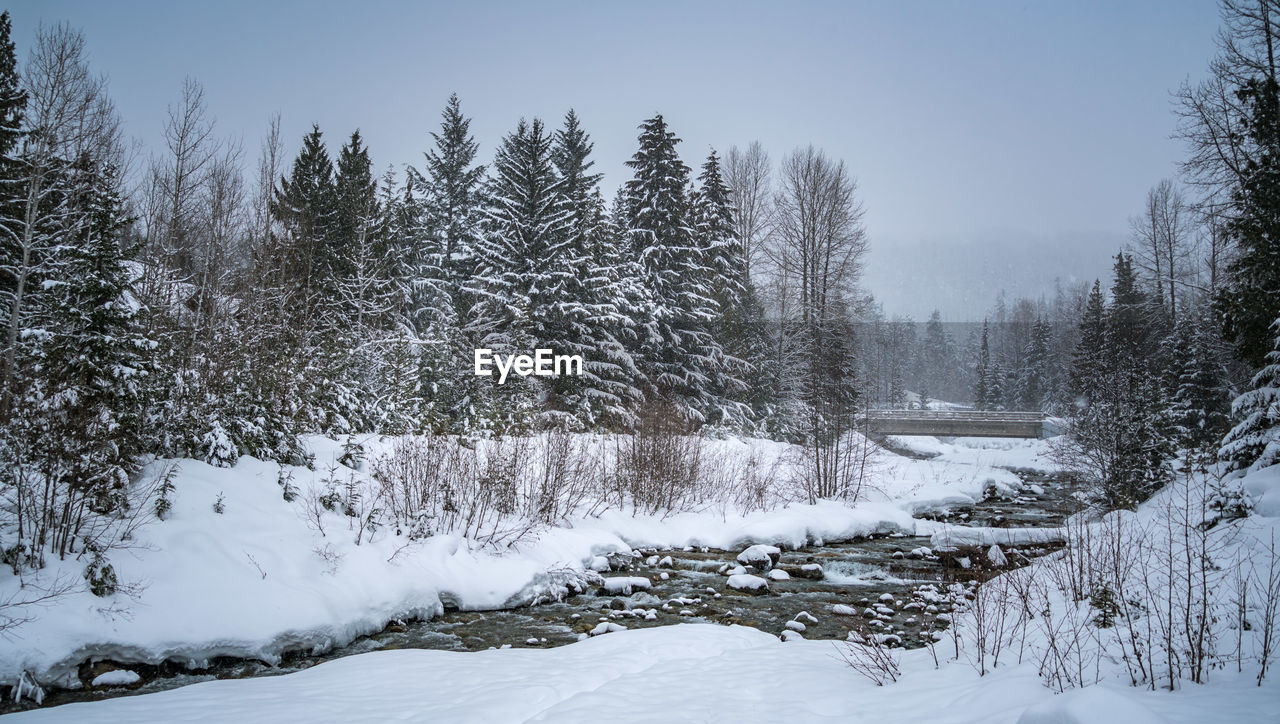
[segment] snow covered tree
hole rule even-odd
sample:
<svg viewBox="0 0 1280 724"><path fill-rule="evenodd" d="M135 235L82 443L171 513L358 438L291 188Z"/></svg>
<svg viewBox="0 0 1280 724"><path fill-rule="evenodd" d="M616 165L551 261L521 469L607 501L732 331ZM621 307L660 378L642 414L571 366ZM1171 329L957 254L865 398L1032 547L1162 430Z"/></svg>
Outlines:
<svg viewBox="0 0 1280 724"><path fill-rule="evenodd" d="M125 491L144 444L143 429L144 395L152 342L141 333L130 291L129 253L123 246L124 229L127 224L117 168L109 164L99 169L97 161L85 156L77 168L73 194L67 201L67 209L76 226L67 230L69 243L59 245L51 261L48 309L37 352L37 371L26 401L33 416L24 423L39 425L45 474L58 477L52 482L84 496L90 508L98 512L118 511L125 503Z"/></svg>
<svg viewBox="0 0 1280 724"><path fill-rule="evenodd" d="M974 380L973 399L974 407L979 410L988 410L993 409L991 382L992 363L990 351L990 337L988 321L984 319L979 350L974 369Z"/></svg>
<svg viewBox="0 0 1280 724"><path fill-rule="evenodd" d="M637 338L636 323L642 291L636 288L639 267L619 249L618 236L609 220L599 188L600 174L590 171L595 163L590 157L593 145L574 111L570 109L555 136L553 159L560 177L560 190L571 209L563 258L574 274L565 278L562 296L566 318L574 320L582 336L565 342L584 357L583 375L578 378L560 378L552 381L552 399L562 399L561 406L591 425L604 424L615 427L631 427L636 421L634 409L643 397L643 380L626 343Z"/></svg>
<svg viewBox="0 0 1280 724"><path fill-rule="evenodd" d="M1046 320L1038 319L1033 328L1032 337L1027 346L1017 381L1016 395L1018 409L1037 411L1044 409L1051 390L1050 371L1050 356L1051 328Z"/></svg>
<svg viewBox="0 0 1280 724"><path fill-rule="evenodd" d="M705 267L713 275L707 279L716 308L716 316L711 327L712 334L725 352L725 366L713 378L716 401L711 420L741 427L749 420L752 408L759 410L769 403L767 397L756 395L748 402L748 387L742 380L754 374L764 361L763 310L747 272L749 265L737 234L729 188L722 178L718 156L712 151L703 165L692 201L695 238Z"/></svg>
<svg viewBox="0 0 1280 724"><path fill-rule="evenodd" d="M470 120L462 112L458 95L452 94L445 106L439 131L430 133L435 146L424 153L425 167L423 171L410 167L402 209L408 222L403 243L411 266L410 284L414 297L412 321L421 345L423 390L430 399L431 407L457 431L470 430L476 411L487 405L484 389L465 366L475 346L469 327L475 302L467 283L474 277L478 261L483 205L484 165L474 164L479 146L470 133ZM447 308L441 304L440 294L448 295Z"/></svg>
<svg viewBox="0 0 1280 724"><path fill-rule="evenodd" d="M1226 385L1227 371L1219 351L1222 345L1213 330L1213 321L1204 314L1185 308L1172 333L1165 339L1163 356L1170 361L1169 368L1171 376L1166 385L1172 390L1173 425L1177 442L1186 452L1192 464L1203 467L1215 457L1224 433L1230 428L1230 408Z"/></svg>
<svg viewBox="0 0 1280 724"><path fill-rule="evenodd" d="M1273 347L1267 356L1267 364L1260 369L1250 381L1250 389L1237 397L1232 406L1233 414L1241 421L1226 435L1219 454L1233 470L1255 470L1280 463L1280 315L1270 325L1274 338Z"/></svg>
<svg viewBox="0 0 1280 724"><path fill-rule="evenodd" d="M1235 343L1238 356L1253 369L1263 368L1269 355L1271 338L1270 325L1274 317L1276 296L1280 287L1280 88L1274 78L1250 80L1239 93L1249 111L1244 123L1255 150L1244 166L1240 188L1235 193L1233 203L1234 216L1228 224L1228 232L1235 242L1237 254L1228 267L1228 279L1217 300L1217 306L1223 317L1226 336Z"/></svg>
<svg viewBox="0 0 1280 724"><path fill-rule="evenodd" d="M694 234L687 190L690 170L680 159L674 147L679 142L660 114L640 124L639 149L627 164L635 173L625 186L626 239L650 299L649 316L657 338L642 340L636 350L641 367L658 394L691 420L703 422L714 401L714 376L724 368L723 352L709 329L715 317L715 304L705 284L709 274Z"/></svg>
<svg viewBox="0 0 1280 724"><path fill-rule="evenodd" d="M304 137L302 149L294 160L289 178L281 178L275 197L275 212L286 232L283 242L281 267L286 285L294 291L296 319L306 322L318 301L315 297L334 266L337 211L333 166L318 126L313 124L312 131Z"/></svg>
<svg viewBox="0 0 1280 724"><path fill-rule="evenodd" d="M1078 405L1087 405L1089 401L1098 397L1103 372L1105 368L1104 349L1106 342L1106 315L1105 300L1099 282L1095 281L1087 300L1079 326L1080 333L1073 359L1070 377L1074 396Z"/></svg>

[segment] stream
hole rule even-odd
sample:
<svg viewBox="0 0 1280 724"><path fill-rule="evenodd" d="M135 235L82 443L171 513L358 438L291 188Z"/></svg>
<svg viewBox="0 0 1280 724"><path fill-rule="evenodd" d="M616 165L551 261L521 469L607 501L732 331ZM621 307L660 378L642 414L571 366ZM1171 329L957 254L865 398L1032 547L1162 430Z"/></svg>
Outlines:
<svg viewBox="0 0 1280 724"><path fill-rule="evenodd" d="M745 625L785 637L844 640L853 628L863 628L891 645L914 649L940 638L950 619L952 602L965 591L950 585L975 581L986 551L972 549L930 549L929 537L891 535L782 551L775 563L762 562L738 572L737 552L693 547L680 550L648 549L610 557L603 579L644 578L631 586L598 582L563 601L499 611L449 611L431 620L393 621L382 631L321 654L294 652L275 665L244 659L213 659L205 670L192 671L176 661L153 665L100 662L80 666L81 689L48 691L43 706L162 691L206 680L287 674L339 657L385 649L425 649L468 651L507 647L553 648L621 628L632 629L692 622ZM1016 470L1025 486L1016 495L917 515L958 525L1020 528L1056 526L1078 509L1072 481L1064 477ZM96 675L119 667L134 671L142 678L130 687L88 687ZM1057 547L1049 544L1005 548L1009 566L1023 565ZM750 592L729 587L729 574L743 572L769 578L767 592ZM0 714L32 706L5 701L0 704Z"/></svg>

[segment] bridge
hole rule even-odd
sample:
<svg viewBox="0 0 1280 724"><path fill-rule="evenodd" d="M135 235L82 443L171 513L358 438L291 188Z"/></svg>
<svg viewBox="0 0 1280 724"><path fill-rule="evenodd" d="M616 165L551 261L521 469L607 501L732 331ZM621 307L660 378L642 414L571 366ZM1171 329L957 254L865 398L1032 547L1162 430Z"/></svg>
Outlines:
<svg viewBox="0 0 1280 724"><path fill-rule="evenodd" d="M871 434L888 435L919 435L961 437L997 437L1038 438L1044 436L1044 423L1046 416L1039 412L980 411L960 410L936 411L932 410L869 410L866 414L867 429Z"/></svg>

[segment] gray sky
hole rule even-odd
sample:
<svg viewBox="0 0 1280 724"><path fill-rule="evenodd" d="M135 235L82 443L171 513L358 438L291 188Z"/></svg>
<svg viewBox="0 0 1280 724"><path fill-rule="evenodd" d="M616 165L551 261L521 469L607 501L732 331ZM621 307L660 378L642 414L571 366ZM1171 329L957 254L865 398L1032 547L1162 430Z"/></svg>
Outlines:
<svg viewBox="0 0 1280 724"><path fill-rule="evenodd" d="M553 126L573 106L596 142L596 159L609 193L624 181L639 121L661 111L681 139L685 161L696 168L708 151L759 139L777 159L797 146L812 143L846 162L860 183L872 248L865 280L889 311L922 319L936 306L951 321L979 317L1002 286L1011 294L1037 294L1056 278L1103 276L1149 186L1174 172L1183 149L1173 139L1170 93L1184 78L1200 78L1211 55L1218 18L1215 1L1071 2L515 2L491 3L349 2L115 2L54 0L10 5L21 60L39 23L66 21L84 31L95 69L106 74L129 133L150 146L158 143L167 105L176 101L184 75L200 79L220 133L242 139L251 166L270 114L279 110L291 152L313 121L319 123L334 150L357 126L370 144L376 167L419 162L449 92L459 93L486 162L500 137L522 116L541 116Z"/></svg>

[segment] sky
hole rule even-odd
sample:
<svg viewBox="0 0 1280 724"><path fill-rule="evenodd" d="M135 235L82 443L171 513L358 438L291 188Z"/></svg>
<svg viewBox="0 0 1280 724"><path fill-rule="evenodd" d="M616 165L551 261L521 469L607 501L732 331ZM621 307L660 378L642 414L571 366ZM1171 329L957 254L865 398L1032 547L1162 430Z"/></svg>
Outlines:
<svg viewBox="0 0 1280 724"><path fill-rule="evenodd" d="M66 22L84 32L93 68L106 76L127 130L146 149L159 147L167 107L177 101L184 76L200 80L220 135L239 140L252 167L270 116L278 111L291 155L313 122L319 124L333 151L358 127L378 167L419 165L449 93L458 92L485 161L520 118L542 117L552 127L573 107L592 136L607 194L625 182L639 122L660 111L682 141L681 156L696 169L708 152L760 140L775 160L808 143L845 162L858 184L871 245L864 283L890 314L923 319L936 307L949 322L979 319L1002 288L1011 296L1051 293L1054 282L1104 278L1149 187L1175 174L1184 148L1173 137L1172 90L1205 72L1220 18L1212 0L1017 2L1010 0L863 2L377 2L221 2L22 0L9 5L21 62L40 23Z"/></svg>

